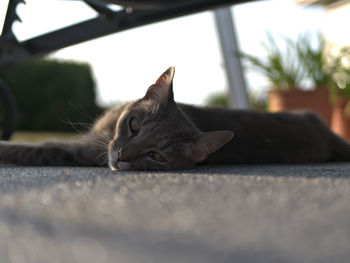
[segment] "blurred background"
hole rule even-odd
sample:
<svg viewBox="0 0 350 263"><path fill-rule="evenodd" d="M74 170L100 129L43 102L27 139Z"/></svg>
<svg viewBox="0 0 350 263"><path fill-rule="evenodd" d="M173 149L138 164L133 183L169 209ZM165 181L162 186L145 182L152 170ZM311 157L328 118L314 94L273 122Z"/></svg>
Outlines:
<svg viewBox="0 0 350 263"><path fill-rule="evenodd" d="M0 68L0 76L12 90L16 98L20 115L17 121L18 130L30 131L71 131L88 129L88 124L105 109L117 103L142 97L148 86L152 84L162 72L170 66L175 66L174 92L176 101L200 105L229 106L229 85L225 70L225 64L216 25L213 11L206 11L117 33L58 50L46 57ZM318 112L332 129L346 138L350 138L341 129L347 129L347 96L350 96L348 67L349 67L347 46L350 42L350 37L346 30L350 14L350 1L314 0L272 0L268 1L255 1L235 5L230 8L238 42L239 54L234 54L240 58L249 101L249 109L276 111L300 108L309 108ZM19 41L23 41L53 30L97 16L97 12L80 1L26 0L26 4L18 4L17 12L22 21L13 23L13 31ZM8 0L0 2L0 23L3 24ZM297 98L297 106L290 102L288 97L295 97L300 90L302 98ZM321 106L313 106L312 102L321 99ZM313 91L317 91L316 99L310 96ZM335 116L337 110L342 116ZM119 9L111 4L110 8Z"/></svg>

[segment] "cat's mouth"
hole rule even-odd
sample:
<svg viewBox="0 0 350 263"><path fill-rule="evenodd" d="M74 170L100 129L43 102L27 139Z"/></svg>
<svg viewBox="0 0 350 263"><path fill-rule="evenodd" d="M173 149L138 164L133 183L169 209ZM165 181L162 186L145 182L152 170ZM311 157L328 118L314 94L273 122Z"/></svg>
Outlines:
<svg viewBox="0 0 350 263"><path fill-rule="evenodd" d="M119 150L112 150L110 151L109 152L108 164L109 168L113 171L120 170L132 170L130 162L120 160L119 155Z"/></svg>
<svg viewBox="0 0 350 263"><path fill-rule="evenodd" d="M132 170L130 162L121 161L117 160L118 161L113 161L110 157L109 162L109 166L112 171L121 170Z"/></svg>
<svg viewBox="0 0 350 263"><path fill-rule="evenodd" d="M132 170L131 167L130 162L120 161L118 161L116 165L119 171L120 170Z"/></svg>

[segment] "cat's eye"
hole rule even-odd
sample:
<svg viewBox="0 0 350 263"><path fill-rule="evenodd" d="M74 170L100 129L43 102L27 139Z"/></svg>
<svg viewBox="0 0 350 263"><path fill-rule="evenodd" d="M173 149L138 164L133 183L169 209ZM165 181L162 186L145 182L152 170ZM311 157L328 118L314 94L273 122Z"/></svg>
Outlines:
<svg viewBox="0 0 350 263"><path fill-rule="evenodd" d="M135 134L136 134L140 131L141 127L141 126L138 120L134 117L132 117L129 122L129 126L132 133Z"/></svg>
<svg viewBox="0 0 350 263"><path fill-rule="evenodd" d="M156 152L150 152L149 155L153 160L160 162L166 162L166 159L160 154Z"/></svg>

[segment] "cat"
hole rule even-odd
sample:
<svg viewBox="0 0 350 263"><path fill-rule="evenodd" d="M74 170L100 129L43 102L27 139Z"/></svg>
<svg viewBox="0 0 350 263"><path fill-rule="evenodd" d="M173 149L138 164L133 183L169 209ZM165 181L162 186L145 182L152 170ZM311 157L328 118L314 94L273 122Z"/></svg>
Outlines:
<svg viewBox="0 0 350 263"><path fill-rule="evenodd" d="M266 113L247 110L233 110L221 108L198 107L174 102L173 85L174 67L170 67L148 88L144 97L138 100L118 105L108 111L95 122L89 132L74 140L62 141L51 141L33 144L25 143L0 142L0 162L20 165L69 166L108 166L113 170L168 170L187 169L199 164L290 164L339 161L350 161L350 145L332 132L320 118L314 113L305 111L295 112Z"/></svg>

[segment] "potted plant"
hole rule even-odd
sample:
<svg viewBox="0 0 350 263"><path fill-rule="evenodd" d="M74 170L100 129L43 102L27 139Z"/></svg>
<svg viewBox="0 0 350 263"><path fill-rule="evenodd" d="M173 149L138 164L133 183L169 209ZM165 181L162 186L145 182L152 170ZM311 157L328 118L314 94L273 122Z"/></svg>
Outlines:
<svg viewBox="0 0 350 263"><path fill-rule="evenodd" d="M245 53L241 53L241 56L251 65L253 69L259 71L266 76L272 87L272 90L279 91L287 91L295 89L300 89L300 84L304 76L304 74L299 65L299 61L295 59L295 53L293 49L290 44L290 41L286 41L286 52L284 53L280 50L271 34L267 33L268 43L261 42L261 44L265 50L266 54L266 59L261 58L250 55Z"/></svg>
<svg viewBox="0 0 350 263"><path fill-rule="evenodd" d="M317 46L313 46L312 35L306 33L304 36L300 36L295 44L296 52L303 70L305 70L307 79L312 82L312 90L305 93L303 97L306 103L310 103L312 98L312 103L309 109L311 109L318 113L324 119L328 125L331 125L332 115L332 108L330 94L329 90L334 84L333 74L335 69L334 59L330 55L329 51L326 46L326 42L324 38L321 34L317 34L316 40Z"/></svg>
<svg viewBox="0 0 350 263"><path fill-rule="evenodd" d="M329 79L329 75L324 68L324 63L326 59L324 51L324 43L322 40L317 48L313 48L311 44L311 38L307 36L300 37L296 43L289 39L285 38L285 51L283 52L279 49L271 35L267 33L268 43L262 43L267 55L266 60L245 54L242 55L255 69L263 73L272 85L268 98L268 109L273 112L286 110L303 109L313 110L317 113L330 125L331 121L331 109L327 87ZM313 83L313 90L307 90L302 86L306 79Z"/></svg>
<svg viewBox="0 0 350 263"><path fill-rule="evenodd" d="M333 104L332 119L331 129L337 134L350 141L350 47L344 47L337 51L337 56L333 58L332 62L333 66L333 72L334 85L331 86L331 96Z"/></svg>

